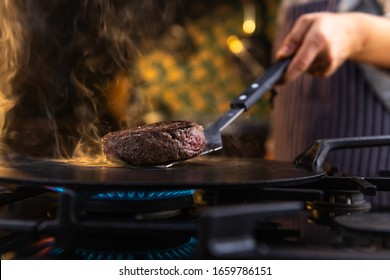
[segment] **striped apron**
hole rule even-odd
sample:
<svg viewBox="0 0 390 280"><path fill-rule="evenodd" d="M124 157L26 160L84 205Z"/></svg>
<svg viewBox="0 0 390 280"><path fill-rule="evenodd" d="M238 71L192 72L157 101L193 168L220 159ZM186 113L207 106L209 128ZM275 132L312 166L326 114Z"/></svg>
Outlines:
<svg viewBox="0 0 390 280"><path fill-rule="evenodd" d="M276 160L291 161L316 139L361 136L383 135L390 134L390 113L379 100L356 64L347 61L334 75L325 79L315 78L306 74L289 84L280 88L274 102L274 107L271 113L271 137L273 145L272 157ZM385 170L390 170L390 147L378 147L374 148L350 149L333 151L328 154L327 161L341 173L360 176L378 176L378 171ZM279 29L275 39L275 47L279 46L297 18L304 13L320 11L334 11L336 6L335 1L325 1L321 0L300 5L293 6L286 10L286 14L282 15L284 22ZM390 206L390 194L384 193L370 200L375 205L383 207Z"/></svg>

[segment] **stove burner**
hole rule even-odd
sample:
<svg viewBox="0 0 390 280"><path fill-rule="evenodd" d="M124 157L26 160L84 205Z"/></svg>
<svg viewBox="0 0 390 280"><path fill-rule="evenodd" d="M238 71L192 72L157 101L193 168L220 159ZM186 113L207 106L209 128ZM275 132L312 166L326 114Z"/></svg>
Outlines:
<svg viewBox="0 0 390 280"><path fill-rule="evenodd" d="M56 243L55 237L45 237L30 243L30 245L21 247L20 250L5 252L2 256L3 259L24 259L28 258L37 259L73 259L96 260L135 260L139 259L150 260L184 260L193 258L196 251L196 247L198 242L196 238L190 236L184 237L180 235L178 239L172 236L164 240L158 239L159 242L154 242L150 239L148 243L146 239L141 242L138 240L119 240L115 247L104 239L91 239L85 242L84 246L80 246L74 249L66 249Z"/></svg>
<svg viewBox="0 0 390 280"><path fill-rule="evenodd" d="M74 249L67 249L57 245L54 237L44 237L23 247L19 250L7 252L1 255L2 259L72 259L95 260L135 260L139 259L150 260L185 260L193 258L196 251L196 247L198 242L195 237L180 237L175 240L168 238L163 242L151 242L148 246L144 245L144 249L134 244L140 241L133 241L119 240L120 246L111 246L112 248L101 246L102 240L93 240L84 245Z"/></svg>
<svg viewBox="0 0 390 280"><path fill-rule="evenodd" d="M147 190L123 191L119 191L115 190L107 192L98 193L92 196L84 202L83 209L88 212L99 213L130 213L135 214L140 217L149 217L151 213L171 213L168 215L172 217L172 213L180 213L182 209L191 207L194 203L193 195L196 191L191 189L189 190L167 190L163 191ZM165 216L167 215L154 215L154 217Z"/></svg>
<svg viewBox="0 0 390 280"><path fill-rule="evenodd" d="M362 193L358 191L342 191L332 190L324 193L324 198L320 201L311 201L306 203L307 210L311 210L313 216L311 220L321 224L325 224L332 223L335 217L337 216L354 213L362 213L367 212L371 209L371 204L367 201Z"/></svg>
<svg viewBox="0 0 390 280"><path fill-rule="evenodd" d="M181 260L188 259L192 258L195 252L197 241L193 236L189 241L181 245L166 249L156 250L143 251L123 252L116 252L102 251L87 249L79 248L75 250L75 254L86 260L132 260L136 259L157 260Z"/></svg>
<svg viewBox="0 0 390 280"><path fill-rule="evenodd" d="M365 213L363 214L339 216L335 220L336 224L342 229L342 240L346 245L360 248L372 251L378 248L383 248L390 249L390 213Z"/></svg>
<svg viewBox="0 0 390 280"><path fill-rule="evenodd" d="M181 213L180 209L191 207L194 203L193 195L197 192L191 188L186 190L165 190L161 191L151 190L140 190L122 191L114 190L105 192L101 192L90 196L87 200L84 201L82 209L88 212L101 213L136 213L139 217L150 216L148 213L169 213L168 216L172 216L172 213ZM58 193L64 193L67 189L57 186L51 186L46 188ZM164 217L167 215L154 215L155 217L160 216Z"/></svg>

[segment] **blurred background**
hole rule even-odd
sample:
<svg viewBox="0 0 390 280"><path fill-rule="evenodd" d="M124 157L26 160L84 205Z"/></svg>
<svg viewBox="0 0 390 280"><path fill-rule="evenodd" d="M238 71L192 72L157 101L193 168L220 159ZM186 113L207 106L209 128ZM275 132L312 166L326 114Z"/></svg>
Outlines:
<svg viewBox="0 0 390 280"><path fill-rule="evenodd" d="M190 120L206 126L230 108L230 101L266 70L272 61L272 41L275 28L276 14L279 2L274 0L200 0L184 2L181 13L177 16L174 24L159 38L150 42L149 46L136 63L131 100L128 114L134 124L158 122L164 120ZM268 93L253 107L224 131L224 154L251 157L266 157L265 148L268 129L271 93Z"/></svg>

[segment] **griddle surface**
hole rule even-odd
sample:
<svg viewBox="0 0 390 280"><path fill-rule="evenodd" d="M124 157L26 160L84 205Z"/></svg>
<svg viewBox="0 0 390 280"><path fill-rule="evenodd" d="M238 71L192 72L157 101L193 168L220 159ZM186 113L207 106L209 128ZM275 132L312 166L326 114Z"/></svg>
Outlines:
<svg viewBox="0 0 390 280"><path fill-rule="evenodd" d="M75 188L84 187L105 188L109 187L130 188L170 189L193 188L226 188L248 186L262 187L295 185L318 180L324 175L323 171L316 172L298 168L289 162L268 161L259 159L227 158L211 156L204 156L180 163L169 168L161 168L151 167L143 168L124 166L83 166L47 161L28 161L3 164L0 168L0 182L7 183L14 183L28 186L32 185L67 186Z"/></svg>

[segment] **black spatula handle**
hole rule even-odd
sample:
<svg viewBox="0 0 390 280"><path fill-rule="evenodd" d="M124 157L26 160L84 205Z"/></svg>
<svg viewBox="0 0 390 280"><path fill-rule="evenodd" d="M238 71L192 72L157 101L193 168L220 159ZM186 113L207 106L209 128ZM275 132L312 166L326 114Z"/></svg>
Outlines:
<svg viewBox="0 0 390 280"><path fill-rule="evenodd" d="M268 91L274 86L274 85L283 75L292 58L288 58L286 59L280 60L276 62L260 77L256 80L246 89L238 96L235 98L231 104L231 108L243 108L247 110L259 99Z"/></svg>

